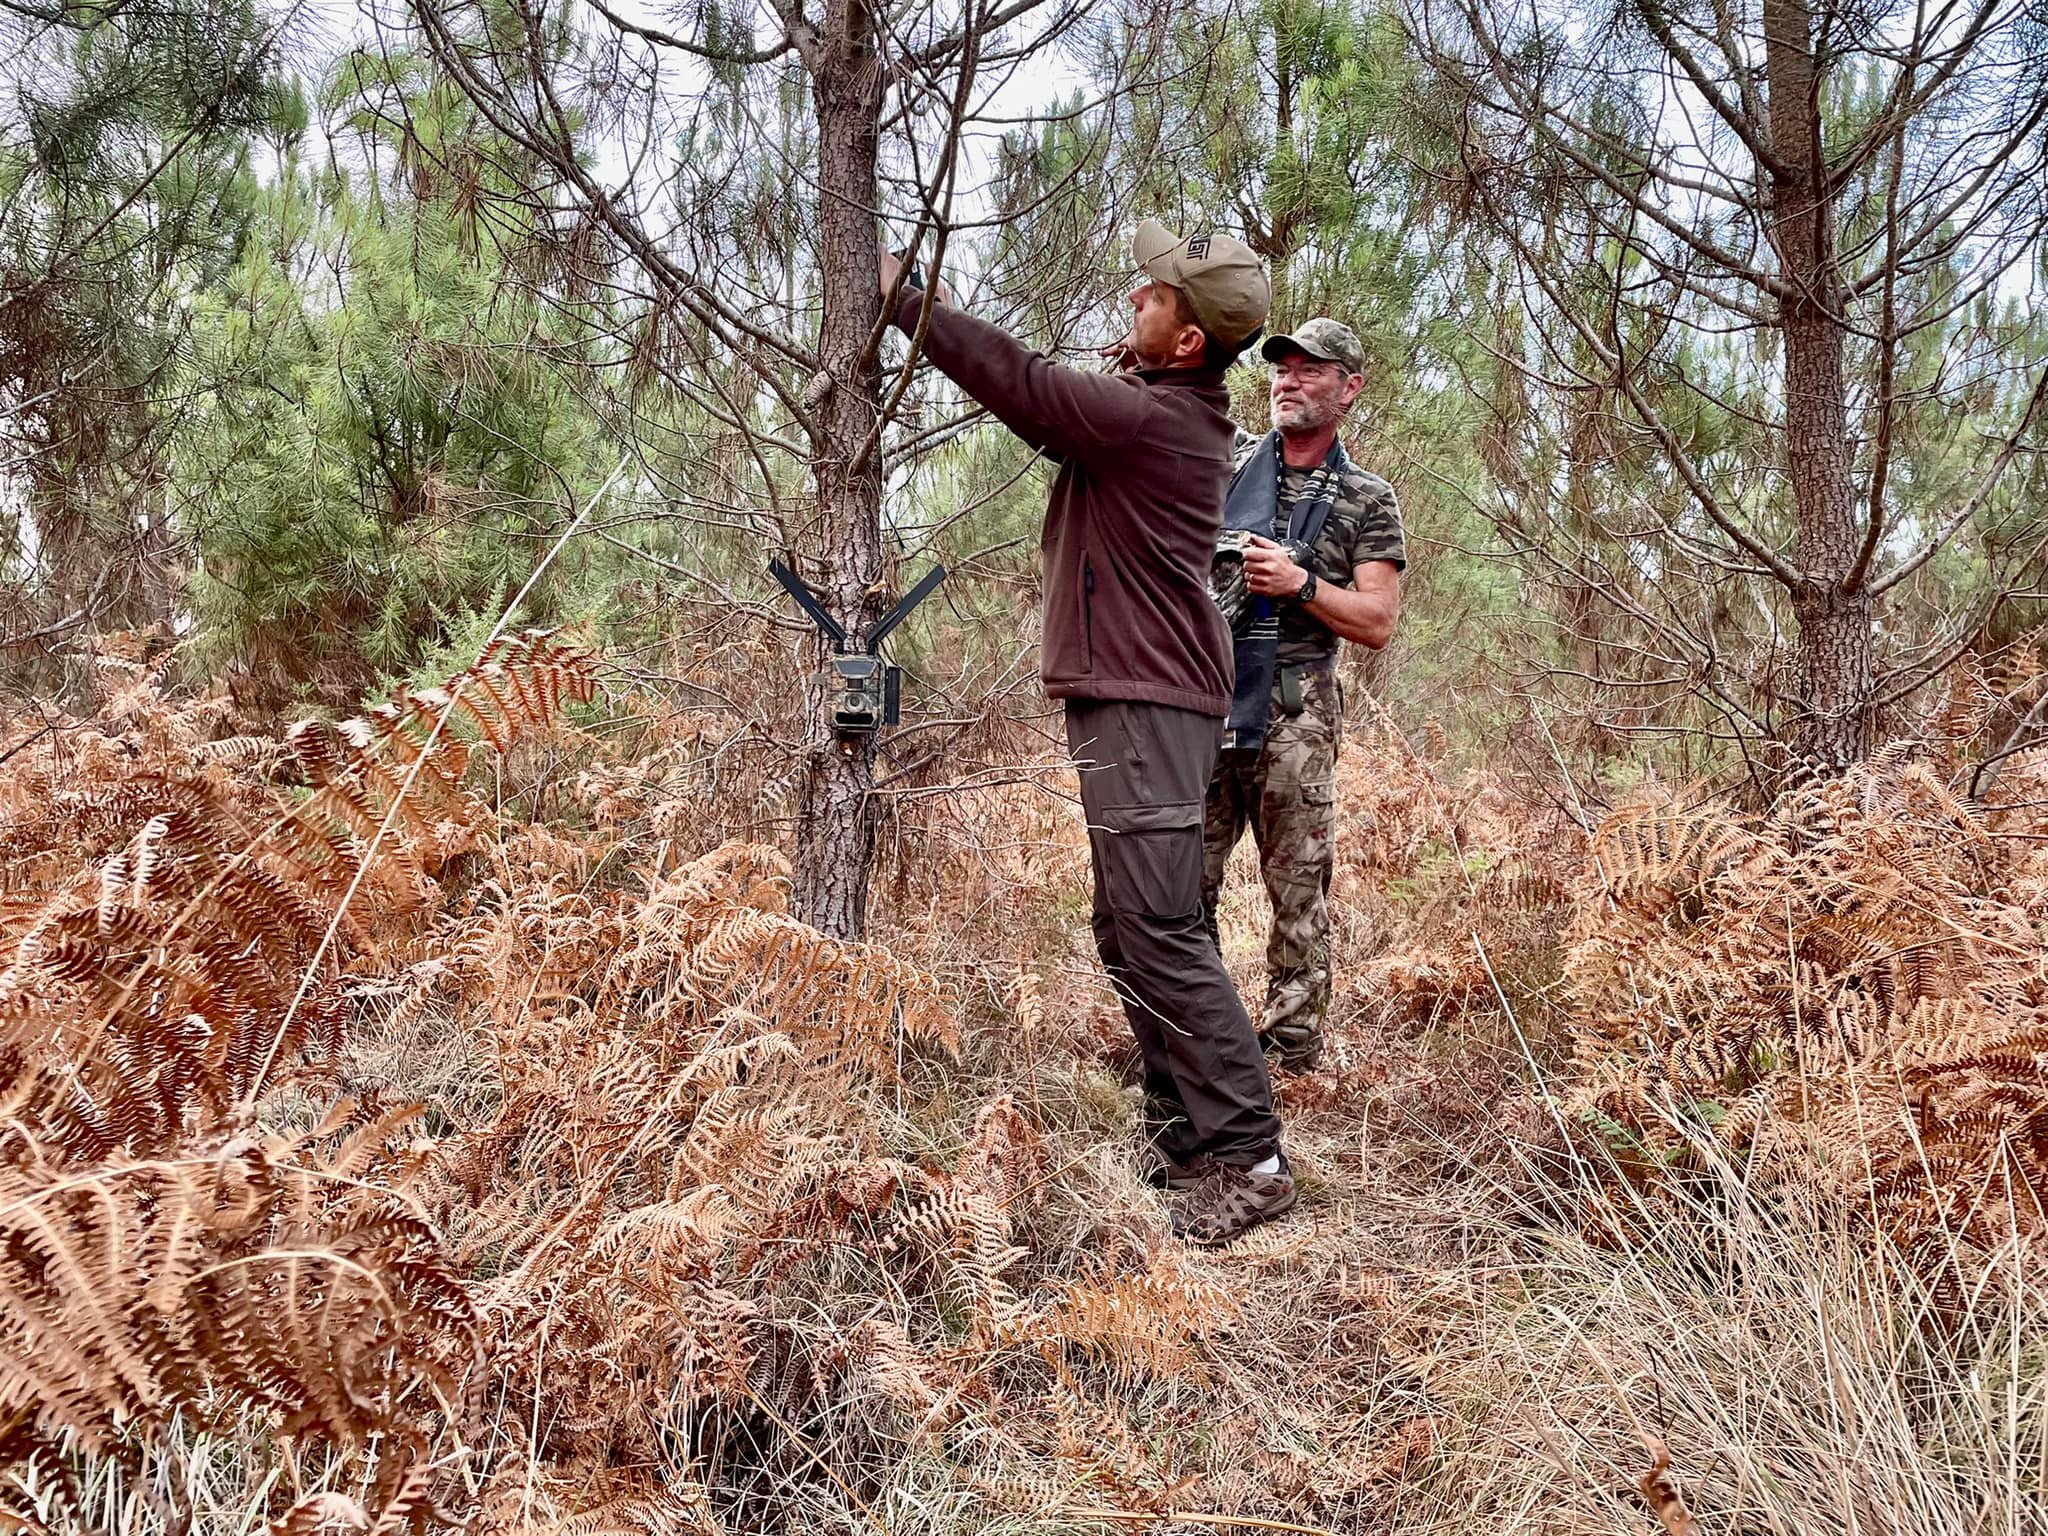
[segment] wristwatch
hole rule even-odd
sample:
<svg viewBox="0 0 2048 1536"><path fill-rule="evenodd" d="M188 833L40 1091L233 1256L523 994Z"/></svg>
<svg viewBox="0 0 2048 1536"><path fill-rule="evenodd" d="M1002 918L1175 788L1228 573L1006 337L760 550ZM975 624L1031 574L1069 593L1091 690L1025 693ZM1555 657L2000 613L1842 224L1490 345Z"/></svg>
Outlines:
<svg viewBox="0 0 2048 1536"><path fill-rule="evenodd" d="M1295 600L1305 605L1313 601L1318 585L1318 579L1314 572L1308 572L1304 582L1295 595Z"/></svg>

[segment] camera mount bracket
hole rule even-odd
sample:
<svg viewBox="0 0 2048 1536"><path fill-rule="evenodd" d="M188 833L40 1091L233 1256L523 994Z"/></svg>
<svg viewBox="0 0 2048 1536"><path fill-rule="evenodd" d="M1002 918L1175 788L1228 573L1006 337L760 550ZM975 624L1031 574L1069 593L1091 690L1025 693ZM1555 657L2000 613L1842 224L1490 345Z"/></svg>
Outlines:
<svg viewBox="0 0 2048 1536"><path fill-rule="evenodd" d="M833 692L833 731L843 740L857 739L898 723L900 715L901 669L882 660L878 650L887 637L941 584L947 573L943 566L934 566L875 623L857 650L851 649L851 636L788 565L777 559L769 561L769 572L835 647L829 662L828 688Z"/></svg>

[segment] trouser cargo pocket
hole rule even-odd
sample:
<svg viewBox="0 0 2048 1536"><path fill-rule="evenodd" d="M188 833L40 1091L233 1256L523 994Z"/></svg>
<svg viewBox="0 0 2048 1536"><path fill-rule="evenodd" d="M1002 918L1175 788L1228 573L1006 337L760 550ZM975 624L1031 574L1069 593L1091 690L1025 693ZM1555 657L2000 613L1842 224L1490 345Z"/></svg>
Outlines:
<svg viewBox="0 0 2048 1536"><path fill-rule="evenodd" d="M1201 904L1201 803L1193 801L1180 803L1103 806L1100 813L1101 833L1098 840L1107 892L1113 909L1155 916L1178 916L1199 911Z"/></svg>

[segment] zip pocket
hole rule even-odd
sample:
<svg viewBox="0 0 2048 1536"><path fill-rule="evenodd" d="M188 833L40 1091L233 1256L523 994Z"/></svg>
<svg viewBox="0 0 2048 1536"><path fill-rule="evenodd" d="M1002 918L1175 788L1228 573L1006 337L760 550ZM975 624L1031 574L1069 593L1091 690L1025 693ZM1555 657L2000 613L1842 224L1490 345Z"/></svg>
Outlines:
<svg viewBox="0 0 2048 1536"><path fill-rule="evenodd" d="M1092 600L1095 587L1095 579L1091 561L1084 555L1083 585L1084 599L1083 607L1084 627L1084 642L1086 653L1086 670L1093 671L1092 615Z"/></svg>

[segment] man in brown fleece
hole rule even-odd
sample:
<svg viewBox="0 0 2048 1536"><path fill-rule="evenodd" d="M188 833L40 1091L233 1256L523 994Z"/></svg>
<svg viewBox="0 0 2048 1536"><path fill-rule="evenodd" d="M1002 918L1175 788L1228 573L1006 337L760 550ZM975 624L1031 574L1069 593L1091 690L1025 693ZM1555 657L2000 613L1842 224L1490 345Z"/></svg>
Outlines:
<svg viewBox="0 0 2048 1536"><path fill-rule="evenodd" d="M929 307L924 355L1027 443L1059 462L1042 534L1044 601L1041 673L1047 695L1064 701L1069 748L1079 767L1094 870L1093 927L1098 950L1140 1047L1158 1180L1187 1194L1174 1213L1175 1230L1196 1243L1219 1244L1292 1207L1297 1197L1254 1027L1205 932L1202 899L1202 808L1233 695L1233 641L1207 585L1235 443L1223 371L1265 323L1271 290L1253 252L1217 233L1177 237L1148 219L1133 240L1139 275L1129 332L1111 352L1122 366L1112 374L1055 364L1006 333L906 283L893 320L911 335ZM885 296L897 284L898 262L884 256L879 279Z"/></svg>

